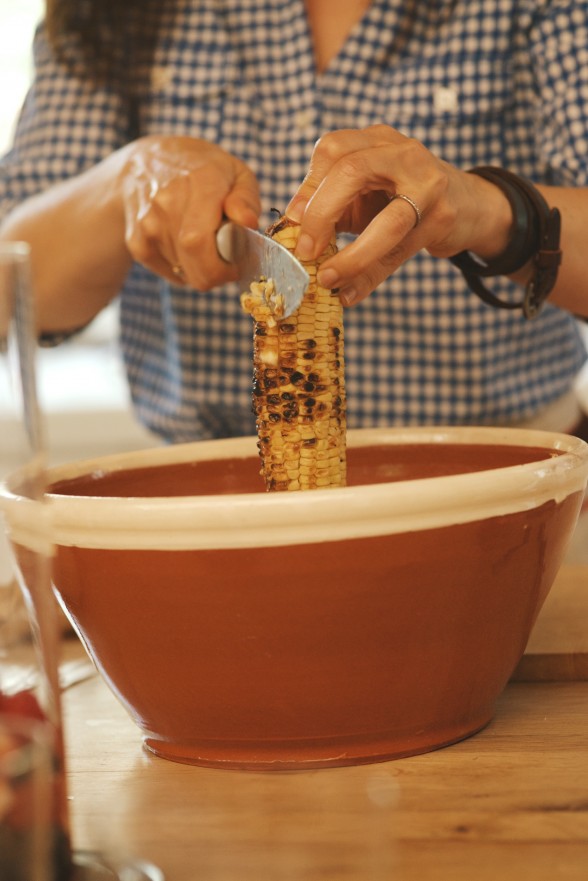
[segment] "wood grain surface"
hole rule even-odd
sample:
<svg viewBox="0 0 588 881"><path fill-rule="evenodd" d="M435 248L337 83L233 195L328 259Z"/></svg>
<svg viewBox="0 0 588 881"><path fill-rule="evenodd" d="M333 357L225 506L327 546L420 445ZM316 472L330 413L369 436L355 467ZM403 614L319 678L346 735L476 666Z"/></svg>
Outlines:
<svg viewBox="0 0 588 881"><path fill-rule="evenodd" d="M535 625L524 655L516 670L513 678L520 681L554 681L579 680L588 681L588 565L568 565L561 569Z"/></svg>
<svg viewBox="0 0 588 881"><path fill-rule="evenodd" d="M74 672L64 693L69 796L75 848L100 849L115 863L133 857L149 858L159 864L169 881L525 881L585 881L588 876L588 681L511 681L500 700L493 720L485 730L461 743L426 755L360 767L294 772L241 772L194 768L155 758L142 750L141 735L120 704L96 675L85 676L80 646L69 641L65 669ZM573 626L582 613L588 566L564 569L528 647L528 659L583 656L585 629ZM570 618L567 603L579 602Z"/></svg>
<svg viewBox="0 0 588 881"><path fill-rule="evenodd" d="M168 881L303 881L524 881L585 881L588 862L588 683L510 683L498 706L495 719L484 731L464 742L430 754L376 765L316 771L258 773L201 769L151 757L142 750L139 732L97 677L73 687L66 696L70 802L75 848L100 849L114 862L137 856L153 860L164 870Z"/></svg>

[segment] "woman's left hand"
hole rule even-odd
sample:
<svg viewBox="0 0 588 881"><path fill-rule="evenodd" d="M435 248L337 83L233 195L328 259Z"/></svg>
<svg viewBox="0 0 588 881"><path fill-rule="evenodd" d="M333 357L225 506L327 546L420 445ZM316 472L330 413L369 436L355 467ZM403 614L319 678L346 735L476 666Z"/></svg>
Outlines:
<svg viewBox="0 0 588 881"><path fill-rule="evenodd" d="M420 143L387 126L379 125L359 130L342 130L326 134L316 143L308 173L288 206L285 214L302 224L297 253L300 259L315 259L325 247L334 229L359 234L357 239L323 264L318 278L325 287L338 288L344 305L351 305L363 299L410 257L425 247L435 257L449 257L463 250L471 250L486 260L499 254L507 244L512 218L509 202L499 189L484 179L461 171L436 157Z"/></svg>

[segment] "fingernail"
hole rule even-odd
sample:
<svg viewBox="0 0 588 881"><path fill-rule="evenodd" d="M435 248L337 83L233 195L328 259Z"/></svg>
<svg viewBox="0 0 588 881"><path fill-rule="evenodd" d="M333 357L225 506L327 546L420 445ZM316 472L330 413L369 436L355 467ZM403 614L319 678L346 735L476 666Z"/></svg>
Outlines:
<svg viewBox="0 0 588 881"><path fill-rule="evenodd" d="M306 205L305 201L299 199L291 203L287 208L285 212L286 216L291 220L297 223L301 222L305 209Z"/></svg>
<svg viewBox="0 0 588 881"><path fill-rule="evenodd" d="M340 292L339 297L344 306L351 306L355 303L358 298L358 292L353 288L350 287Z"/></svg>
<svg viewBox="0 0 588 881"><path fill-rule="evenodd" d="M323 287L331 290L336 287L339 279L338 273L334 269L329 268L322 270L318 273L318 282Z"/></svg>
<svg viewBox="0 0 588 881"><path fill-rule="evenodd" d="M295 253L298 258L304 260L309 260L312 258L314 251L314 243L311 237L307 234L302 234L299 239L295 251Z"/></svg>

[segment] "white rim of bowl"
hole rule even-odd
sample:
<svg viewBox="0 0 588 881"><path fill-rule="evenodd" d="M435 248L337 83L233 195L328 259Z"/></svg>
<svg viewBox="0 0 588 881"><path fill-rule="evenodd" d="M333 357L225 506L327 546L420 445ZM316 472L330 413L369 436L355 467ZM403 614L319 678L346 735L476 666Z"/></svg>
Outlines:
<svg viewBox="0 0 588 881"><path fill-rule="evenodd" d="M584 490L588 476L588 444L567 434L512 428L450 428L366 429L348 431L348 445L427 443L500 444L541 447L561 453L535 462L473 473L295 493L254 493L207 496L140 498L79 497L51 494L46 497L54 544L94 548L163 550L244 548L325 542L414 531L474 521L535 508L550 500L560 502L572 493ZM256 456L256 438L250 437L197 442L119 454L58 466L48 471L49 484L94 472L105 472L177 462ZM25 524L17 516L18 506L7 506L13 538L25 531ZM10 492L4 489L3 496L9 501Z"/></svg>

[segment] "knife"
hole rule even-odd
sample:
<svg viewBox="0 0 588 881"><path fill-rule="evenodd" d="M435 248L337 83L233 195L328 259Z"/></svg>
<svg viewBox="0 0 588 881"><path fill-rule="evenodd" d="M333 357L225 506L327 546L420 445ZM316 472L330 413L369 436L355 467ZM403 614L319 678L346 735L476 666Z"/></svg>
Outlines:
<svg viewBox="0 0 588 881"><path fill-rule="evenodd" d="M309 283L309 275L296 257L282 245L272 239L268 235L241 226L228 220L218 230L216 240L218 253L225 262L238 265L239 281L244 291L248 290L252 281L259 281L261 277L273 280L277 293L283 296L284 304L283 318L289 317L300 305Z"/></svg>

